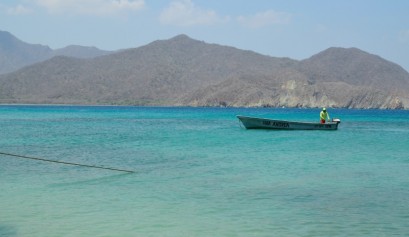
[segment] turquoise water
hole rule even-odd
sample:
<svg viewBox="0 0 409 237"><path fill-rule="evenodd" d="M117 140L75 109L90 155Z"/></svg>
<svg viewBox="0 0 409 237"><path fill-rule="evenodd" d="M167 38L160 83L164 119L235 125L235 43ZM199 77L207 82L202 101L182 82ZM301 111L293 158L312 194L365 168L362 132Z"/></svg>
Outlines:
<svg viewBox="0 0 409 237"><path fill-rule="evenodd" d="M361 110L328 110L331 116L342 120L338 131L287 131L245 130L235 118L236 114L309 121L318 119L319 110L299 109L170 108L54 106L0 106L0 152L92 165L133 170L131 174L119 172L50 163L0 155L0 236L52 237L57 236L293 236L409 236L409 111Z"/></svg>

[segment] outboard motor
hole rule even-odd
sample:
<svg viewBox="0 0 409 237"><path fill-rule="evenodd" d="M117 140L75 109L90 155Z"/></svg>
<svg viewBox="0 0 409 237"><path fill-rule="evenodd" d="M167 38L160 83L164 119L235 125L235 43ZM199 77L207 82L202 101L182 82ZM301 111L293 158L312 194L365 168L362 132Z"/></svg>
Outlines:
<svg viewBox="0 0 409 237"><path fill-rule="evenodd" d="M337 118L333 118L332 121L333 122L341 123L341 120Z"/></svg>

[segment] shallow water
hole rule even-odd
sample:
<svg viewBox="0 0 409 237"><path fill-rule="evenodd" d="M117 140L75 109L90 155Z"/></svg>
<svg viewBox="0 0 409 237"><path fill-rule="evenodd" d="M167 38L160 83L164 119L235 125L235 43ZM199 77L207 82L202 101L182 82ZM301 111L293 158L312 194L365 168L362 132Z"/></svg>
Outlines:
<svg viewBox="0 0 409 237"><path fill-rule="evenodd" d="M331 117L339 117L342 121L337 131L289 131L245 130L234 116L238 114L306 121L318 120L319 110L309 109L160 108L132 107L49 106L0 106L0 152L78 163L131 170L136 172L130 174L112 171L57 164L0 155L0 236L249 236L407 236L409 230L409 111L363 110L329 109Z"/></svg>

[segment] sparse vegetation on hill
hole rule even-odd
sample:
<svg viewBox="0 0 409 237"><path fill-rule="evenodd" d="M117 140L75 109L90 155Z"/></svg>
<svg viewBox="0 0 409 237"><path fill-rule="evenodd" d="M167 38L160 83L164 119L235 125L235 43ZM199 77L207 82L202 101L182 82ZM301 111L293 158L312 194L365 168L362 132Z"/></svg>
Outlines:
<svg viewBox="0 0 409 237"><path fill-rule="evenodd" d="M0 76L0 100L4 103L45 103L149 105L184 106L234 106L317 107L326 106L352 108L380 108L401 109L409 107L409 74L398 65L355 48L330 48L305 60L299 61L286 58L271 57L230 47L207 43L192 39L185 35L180 35L168 40L159 40L142 47L127 50L95 58L82 59L63 57L55 57L46 61L29 66L9 74Z"/></svg>

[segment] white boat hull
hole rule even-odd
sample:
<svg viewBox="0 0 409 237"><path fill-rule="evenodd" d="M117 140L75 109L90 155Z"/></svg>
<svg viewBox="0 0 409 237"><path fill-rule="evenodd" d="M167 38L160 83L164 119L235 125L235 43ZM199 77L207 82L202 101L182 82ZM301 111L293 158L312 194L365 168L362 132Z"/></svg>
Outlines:
<svg viewBox="0 0 409 237"><path fill-rule="evenodd" d="M252 117L237 115L237 117L243 124L247 129L273 129L296 130L337 130L338 126L340 122L339 120L325 123L326 124L322 124L318 122L299 122L282 120L278 120L263 118Z"/></svg>

